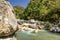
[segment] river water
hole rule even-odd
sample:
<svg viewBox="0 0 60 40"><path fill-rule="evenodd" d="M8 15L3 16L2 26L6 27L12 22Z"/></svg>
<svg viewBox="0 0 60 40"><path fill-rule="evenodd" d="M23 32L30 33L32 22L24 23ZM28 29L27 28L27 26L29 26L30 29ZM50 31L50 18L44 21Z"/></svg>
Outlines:
<svg viewBox="0 0 60 40"><path fill-rule="evenodd" d="M51 33L47 31L41 31L37 33L32 33L26 32L20 31L22 32L16 32L15 35L17 39L18 40L60 40L60 35L53 33Z"/></svg>

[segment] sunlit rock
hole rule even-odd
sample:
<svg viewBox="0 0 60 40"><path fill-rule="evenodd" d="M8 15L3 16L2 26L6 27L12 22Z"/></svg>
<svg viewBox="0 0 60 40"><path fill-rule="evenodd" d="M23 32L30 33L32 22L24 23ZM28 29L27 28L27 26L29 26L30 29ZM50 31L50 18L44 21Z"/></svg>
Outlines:
<svg viewBox="0 0 60 40"><path fill-rule="evenodd" d="M35 29L35 30L31 32L33 33L38 33L39 31L39 29Z"/></svg>
<svg viewBox="0 0 60 40"><path fill-rule="evenodd" d="M4 36L8 36L13 34L17 29L17 22L15 17L13 8L8 1L2 0L0 0L0 37Z"/></svg>

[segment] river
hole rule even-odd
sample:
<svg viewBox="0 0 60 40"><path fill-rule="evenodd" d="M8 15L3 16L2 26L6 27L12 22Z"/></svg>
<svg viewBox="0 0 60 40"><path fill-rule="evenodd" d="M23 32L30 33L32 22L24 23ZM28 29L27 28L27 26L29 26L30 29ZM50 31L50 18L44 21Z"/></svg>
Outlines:
<svg viewBox="0 0 60 40"><path fill-rule="evenodd" d="M22 32L16 32L15 35L17 39L18 40L60 40L60 35L53 33L46 31L41 31L37 33L33 33L25 32L20 31Z"/></svg>

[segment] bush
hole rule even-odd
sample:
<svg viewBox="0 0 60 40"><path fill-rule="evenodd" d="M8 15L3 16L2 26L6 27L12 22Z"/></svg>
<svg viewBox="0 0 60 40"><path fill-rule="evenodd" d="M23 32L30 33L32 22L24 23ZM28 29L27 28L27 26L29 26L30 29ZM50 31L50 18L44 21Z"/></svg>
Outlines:
<svg viewBox="0 0 60 40"><path fill-rule="evenodd" d="M49 29L50 25L50 23L51 22L47 21L45 23L45 28L48 29Z"/></svg>
<svg viewBox="0 0 60 40"><path fill-rule="evenodd" d="M20 6L14 6L14 10L16 15L16 18L20 19L24 18L23 17L24 8Z"/></svg>

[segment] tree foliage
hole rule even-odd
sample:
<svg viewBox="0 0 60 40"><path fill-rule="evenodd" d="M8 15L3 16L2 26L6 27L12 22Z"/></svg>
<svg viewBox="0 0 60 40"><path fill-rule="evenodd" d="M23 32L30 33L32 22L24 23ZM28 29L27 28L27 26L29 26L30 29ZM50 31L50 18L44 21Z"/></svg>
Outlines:
<svg viewBox="0 0 60 40"><path fill-rule="evenodd" d="M25 10L24 14L23 12L24 18L25 19L36 19L45 21L49 20L48 21L54 20L52 21L59 19L60 17L60 0L31 0L26 9Z"/></svg>
<svg viewBox="0 0 60 40"><path fill-rule="evenodd" d="M15 13L17 18L20 18L18 19L22 18L22 15L24 11L24 8L20 6L14 6Z"/></svg>

